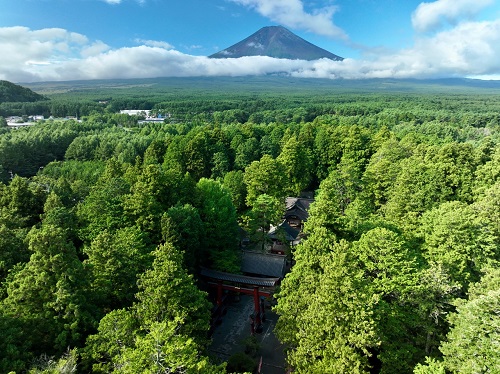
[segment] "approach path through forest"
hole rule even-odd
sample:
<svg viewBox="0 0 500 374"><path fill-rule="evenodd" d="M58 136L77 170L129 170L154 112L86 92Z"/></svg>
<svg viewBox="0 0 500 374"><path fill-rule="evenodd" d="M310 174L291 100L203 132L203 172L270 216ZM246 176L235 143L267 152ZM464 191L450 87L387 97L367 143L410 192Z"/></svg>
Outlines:
<svg viewBox="0 0 500 374"><path fill-rule="evenodd" d="M243 341L251 335L250 320L249 316L253 311L253 300L251 295L242 295L238 301L233 298L230 299L227 305L227 312L224 316L221 324L215 328L212 338L212 343L210 347L210 352L222 361L227 361L230 356L238 352L243 352L245 348ZM275 336L273 331L277 321L278 317L275 313L270 310L269 304L266 303L266 320L263 324L263 330L256 337L260 347L258 355L258 361L262 356L262 374L282 374L286 373L285 355L284 356L283 347Z"/></svg>

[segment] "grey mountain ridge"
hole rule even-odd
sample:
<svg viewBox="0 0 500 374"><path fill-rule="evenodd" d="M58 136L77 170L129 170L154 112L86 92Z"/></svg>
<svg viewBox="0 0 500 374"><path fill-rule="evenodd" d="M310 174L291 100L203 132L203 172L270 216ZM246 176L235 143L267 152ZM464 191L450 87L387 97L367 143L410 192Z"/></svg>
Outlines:
<svg viewBox="0 0 500 374"><path fill-rule="evenodd" d="M344 59L301 38L285 28L281 26L270 26L262 28L255 33L241 41L208 57L213 58L236 58L248 56L265 56L286 59L315 60L323 58L327 58L336 61L341 61Z"/></svg>

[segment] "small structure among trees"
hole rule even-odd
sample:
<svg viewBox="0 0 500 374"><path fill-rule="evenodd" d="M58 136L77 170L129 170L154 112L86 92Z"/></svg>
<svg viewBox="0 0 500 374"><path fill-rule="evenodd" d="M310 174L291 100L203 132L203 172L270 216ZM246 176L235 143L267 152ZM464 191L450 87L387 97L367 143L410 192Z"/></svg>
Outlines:
<svg viewBox="0 0 500 374"><path fill-rule="evenodd" d="M278 226L272 226L268 233L268 237L272 240L271 253L278 254L286 254L289 248L288 246L292 247L298 244L301 240L303 227L309 216L308 210L311 203L315 200L311 198L291 197L287 197L285 200L285 212L283 215L283 220Z"/></svg>
<svg viewBox="0 0 500 374"><path fill-rule="evenodd" d="M287 197L285 201L286 207L284 218L288 225L301 231L303 227L303 223L308 219L309 215L308 211L311 203L315 200L310 198L291 197Z"/></svg>

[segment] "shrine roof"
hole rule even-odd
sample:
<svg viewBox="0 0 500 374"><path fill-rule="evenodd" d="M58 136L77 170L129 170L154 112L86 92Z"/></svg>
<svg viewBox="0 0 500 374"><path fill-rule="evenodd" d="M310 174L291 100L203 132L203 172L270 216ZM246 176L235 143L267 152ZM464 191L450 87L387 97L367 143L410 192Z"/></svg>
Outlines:
<svg viewBox="0 0 500 374"><path fill-rule="evenodd" d="M283 230L285 235L285 239L288 241L292 241L296 240L300 233L300 231L290 226L285 219L280 225L276 226L272 226L268 233L269 237L273 239L279 239L279 230Z"/></svg>
<svg viewBox="0 0 500 374"><path fill-rule="evenodd" d="M308 212L310 204L314 202L314 199L287 197L285 201L286 209L285 213L285 217L296 216L303 221L306 221L308 217Z"/></svg>
<svg viewBox="0 0 500 374"><path fill-rule="evenodd" d="M286 262L286 256L252 251L242 251L242 261L241 270L245 273L253 274L261 276L274 277L282 278L284 274Z"/></svg>

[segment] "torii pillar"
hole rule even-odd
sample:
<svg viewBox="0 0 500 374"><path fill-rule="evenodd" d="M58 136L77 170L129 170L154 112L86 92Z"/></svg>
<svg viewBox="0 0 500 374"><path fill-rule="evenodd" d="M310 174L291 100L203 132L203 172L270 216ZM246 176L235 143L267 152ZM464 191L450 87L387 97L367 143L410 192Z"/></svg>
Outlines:
<svg viewBox="0 0 500 374"><path fill-rule="evenodd" d="M223 284L221 279L217 283L217 307L220 307L222 304L223 289L222 284Z"/></svg>
<svg viewBox="0 0 500 374"><path fill-rule="evenodd" d="M258 286L254 286L253 293L254 305L255 325L255 331L259 333L262 329L262 318L263 310L261 309L261 305L259 292L259 288Z"/></svg>

